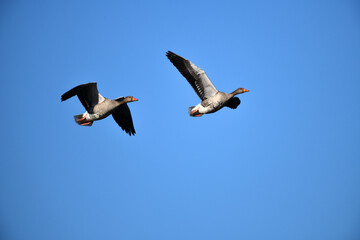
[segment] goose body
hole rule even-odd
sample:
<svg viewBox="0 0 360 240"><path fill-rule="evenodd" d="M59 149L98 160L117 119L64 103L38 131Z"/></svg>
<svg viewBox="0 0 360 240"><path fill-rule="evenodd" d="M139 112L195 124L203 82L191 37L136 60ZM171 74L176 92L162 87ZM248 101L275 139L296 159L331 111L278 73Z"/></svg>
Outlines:
<svg viewBox="0 0 360 240"><path fill-rule="evenodd" d="M231 97L232 96L227 96L227 94L222 92L217 92L215 95L201 102L201 103L194 107L190 107L189 109L189 113L198 108L198 113L203 114L213 113L219 110L224 107L226 103Z"/></svg>
<svg viewBox="0 0 360 240"><path fill-rule="evenodd" d="M235 110L241 102L239 98L234 96L241 93L248 92L249 90L243 88L239 88L231 93L227 93L219 91L215 87L206 74L205 71L198 67L190 61L170 51L165 54L168 58L179 71L187 80L197 94L201 100L200 104L188 108L190 116L201 116L204 114L214 113L215 112L226 106Z"/></svg>
<svg viewBox="0 0 360 240"><path fill-rule="evenodd" d="M91 126L94 122L105 118L112 114L113 118L122 129L131 136L136 133L134 127L130 110L126 103L131 102L139 100L131 96L117 98L113 100L103 97L98 91L96 81L91 83L83 84L75 87L65 93L61 97L61 101L64 101L76 95L77 95L80 101L86 110L84 114L75 115L74 118L76 123L83 126Z"/></svg>

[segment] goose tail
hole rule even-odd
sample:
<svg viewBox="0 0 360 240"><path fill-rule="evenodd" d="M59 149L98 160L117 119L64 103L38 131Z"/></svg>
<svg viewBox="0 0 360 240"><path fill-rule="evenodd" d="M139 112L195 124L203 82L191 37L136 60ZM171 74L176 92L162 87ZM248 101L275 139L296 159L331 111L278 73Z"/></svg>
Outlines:
<svg viewBox="0 0 360 240"><path fill-rule="evenodd" d="M190 106L192 107L188 107L188 113L191 115L192 110L196 107L194 106Z"/></svg>
<svg viewBox="0 0 360 240"><path fill-rule="evenodd" d="M86 114L78 114L80 115L75 115L74 118L75 122L80 125L83 126L92 126L93 122L94 121L87 121L86 118Z"/></svg>
<svg viewBox="0 0 360 240"><path fill-rule="evenodd" d="M199 106L192 106L188 108L188 112L191 117L199 117L203 115L204 114L199 113Z"/></svg>

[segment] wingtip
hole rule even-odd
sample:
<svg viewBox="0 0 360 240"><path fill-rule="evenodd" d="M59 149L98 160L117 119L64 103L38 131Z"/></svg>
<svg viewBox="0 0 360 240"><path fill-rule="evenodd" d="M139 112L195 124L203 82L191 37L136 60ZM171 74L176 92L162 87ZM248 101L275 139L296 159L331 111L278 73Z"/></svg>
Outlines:
<svg viewBox="0 0 360 240"><path fill-rule="evenodd" d="M166 53L166 56L169 57L176 55L174 52L168 50Z"/></svg>

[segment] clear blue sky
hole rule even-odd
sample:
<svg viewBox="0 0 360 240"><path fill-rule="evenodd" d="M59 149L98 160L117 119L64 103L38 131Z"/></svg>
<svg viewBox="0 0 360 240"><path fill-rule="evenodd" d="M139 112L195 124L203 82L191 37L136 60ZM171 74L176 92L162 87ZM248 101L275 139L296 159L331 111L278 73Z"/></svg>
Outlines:
<svg viewBox="0 0 360 240"><path fill-rule="evenodd" d="M8 240L80 240L114 239L133 240L221 240L274 240L354 240L360 238L360 2L355 0L331 1L193 1L6 1L0 2L0 77L1 81L0 210L0 238ZM137 133L135 137L127 136L110 117L88 128L76 125L72 117L85 111L76 97L62 103L59 96L76 85L96 81L100 92L110 98L132 95L140 100L129 104ZM226 109L198 118L188 117L187 108L200 102L190 86L164 55L168 49L192 61L204 70L219 90L230 92L241 86L251 91L240 96L242 103L236 110Z"/></svg>

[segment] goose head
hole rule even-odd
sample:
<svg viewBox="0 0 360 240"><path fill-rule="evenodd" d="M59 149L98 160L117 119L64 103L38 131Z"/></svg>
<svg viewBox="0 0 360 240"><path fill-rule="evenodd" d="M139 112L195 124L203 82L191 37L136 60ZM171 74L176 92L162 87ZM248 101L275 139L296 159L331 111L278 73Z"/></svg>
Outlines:
<svg viewBox="0 0 360 240"><path fill-rule="evenodd" d="M123 98L125 97L120 97L113 100L117 102L118 102L119 105L130 102L138 101L138 99L137 99L132 96L126 96L128 97Z"/></svg>
<svg viewBox="0 0 360 240"><path fill-rule="evenodd" d="M126 98L125 96L124 102L128 103L129 102L139 101L137 100L139 99L137 99L132 96L127 96Z"/></svg>
<svg viewBox="0 0 360 240"><path fill-rule="evenodd" d="M244 88L239 88L233 92L231 93L234 95L241 94L247 92L248 92L250 91Z"/></svg>

